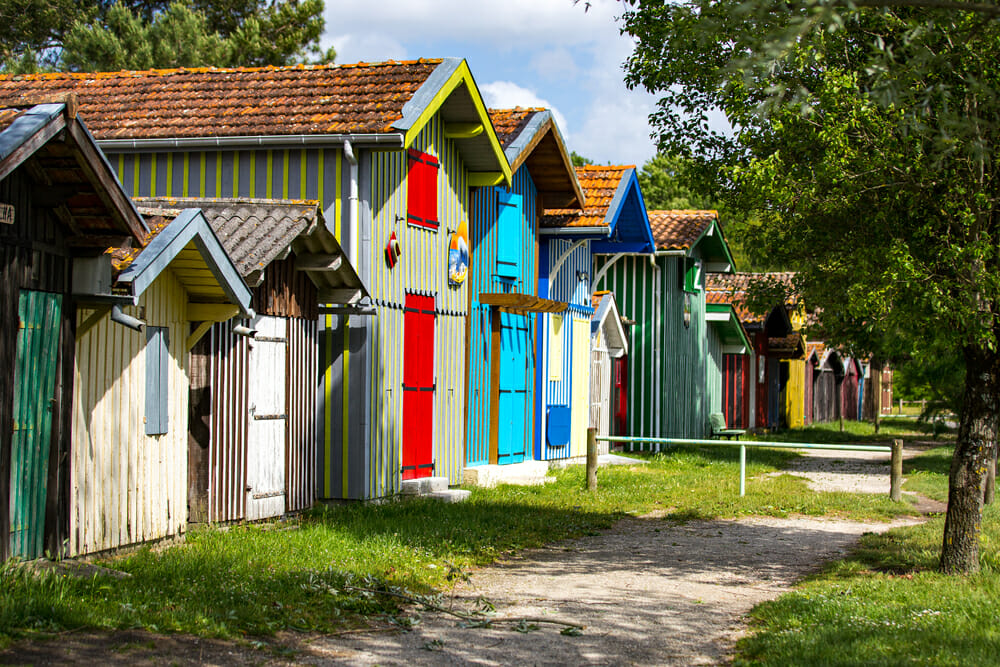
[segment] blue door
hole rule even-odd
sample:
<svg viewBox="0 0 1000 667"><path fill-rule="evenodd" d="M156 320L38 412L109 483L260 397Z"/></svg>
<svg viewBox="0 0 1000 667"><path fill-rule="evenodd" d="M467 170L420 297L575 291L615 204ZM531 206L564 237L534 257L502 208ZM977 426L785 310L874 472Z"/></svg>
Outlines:
<svg viewBox="0 0 1000 667"><path fill-rule="evenodd" d="M499 393L498 463L502 465L521 462L528 447L530 435L527 416L528 406L528 388L530 380L528 376L528 357L529 335L527 316L501 312L501 347Z"/></svg>

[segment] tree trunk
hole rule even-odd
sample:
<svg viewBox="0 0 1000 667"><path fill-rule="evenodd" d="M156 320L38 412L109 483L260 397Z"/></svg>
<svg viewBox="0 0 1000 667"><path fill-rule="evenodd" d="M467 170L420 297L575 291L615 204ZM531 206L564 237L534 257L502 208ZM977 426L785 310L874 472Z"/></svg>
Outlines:
<svg viewBox="0 0 1000 667"><path fill-rule="evenodd" d="M995 495L995 490L996 480L998 447L996 441L994 441L992 449L991 461L988 466L987 471L987 476L984 497L984 505L989 505L993 503Z"/></svg>
<svg viewBox="0 0 1000 667"><path fill-rule="evenodd" d="M960 420L958 435L949 475L949 494L940 567L945 573L971 573L979 570L979 542L987 467L992 461L993 446L996 441L998 397L1000 393L1000 354L982 347L966 347L963 351L966 363L966 375L964 393L964 407Z"/></svg>

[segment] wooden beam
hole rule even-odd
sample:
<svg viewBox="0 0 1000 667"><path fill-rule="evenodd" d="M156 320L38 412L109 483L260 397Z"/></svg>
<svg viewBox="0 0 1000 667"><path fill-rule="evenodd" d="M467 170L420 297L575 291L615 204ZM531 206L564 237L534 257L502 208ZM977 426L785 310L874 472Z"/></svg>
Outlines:
<svg viewBox="0 0 1000 667"><path fill-rule="evenodd" d="M224 322L239 314L239 306L232 304L194 303L188 303L187 308L187 320L193 322Z"/></svg>
<svg viewBox="0 0 1000 667"><path fill-rule="evenodd" d="M82 234L84 235L68 238L66 242L68 246L72 248L125 248L132 247L132 243L133 237L129 236L92 234L94 235Z"/></svg>
<svg viewBox="0 0 1000 667"><path fill-rule="evenodd" d="M40 149L66 126L65 116L61 115L51 121L18 147L0 163L0 180L5 178L21 164Z"/></svg>
<svg viewBox="0 0 1000 667"><path fill-rule="evenodd" d="M335 289L325 288L318 290L318 301L322 304L332 303L337 304L349 304L354 303L360 300L362 295L361 289L357 288L347 288Z"/></svg>
<svg viewBox="0 0 1000 667"><path fill-rule="evenodd" d="M499 456L498 444L499 438L499 410L500 376L501 338L501 317L499 308L494 307L490 309L491 327L490 391L489 438L489 464L498 464Z"/></svg>
<svg viewBox="0 0 1000 667"><path fill-rule="evenodd" d="M190 352L201 339L211 328L215 323L211 321L202 321L195 329L188 338L186 342L186 351Z"/></svg>
<svg viewBox="0 0 1000 667"><path fill-rule="evenodd" d="M482 123L446 123L444 131L445 137L451 139L469 139L480 135L484 132L484 127Z"/></svg>
<svg viewBox="0 0 1000 667"><path fill-rule="evenodd" d="M109 313L111 309L111 304L97 307L93 313L84 320L81 324L77 326L76 333L76 338L81 338L92 328Z"/></svg>
<svg viewBox="0 0 1000 667"><path fill-rule="evenodd" d="M333 254L302 254L297 256L294 263L295 270L300 271L310 270L311 271L337 271L341 268L343 261L343 257L341 253L335 253Z"/></svg>
<svg viewBox="0 0 1000 667"><path fill-rule="evenodd" d="M502 184L504 180L504 175L500 172L470 172L468 178L470 187L477 187L494 186Z"/></svg>

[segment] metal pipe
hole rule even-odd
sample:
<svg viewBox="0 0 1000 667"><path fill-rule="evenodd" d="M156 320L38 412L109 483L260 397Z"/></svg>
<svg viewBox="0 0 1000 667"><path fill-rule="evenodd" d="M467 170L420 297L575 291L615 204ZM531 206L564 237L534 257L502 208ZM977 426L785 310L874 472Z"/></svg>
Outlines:
<svg viewBox="0 0 1000 667"><path fill-rule="evenodd" d="M745 472L746 468L746 446L741 443L740 450L740 469L739 492L740 497L745 497L745 482L746 476Z"/></svg>
<svg viewBox="0 0 1000 667"><path fill-rule="evenodd" d="M244 325L237 325L233 327L232 332L233 334L250 338L254 338L257 334L257 330L251 328Z"/></svg>
<svg viewBox="0 0 1000 667"><path fill-rule="evenodd" d="M350 232L349 254L350 262L353 267L358 267L358 255L360 228L358 217L359 206L358 201L358 160L350 140L344 140L343 145L344 155L349 164L349 204L348 208L350 220Z"/></svg>
<svg viewBox="0 0 1000 667"><path fill-rule="evenodd" d="M698 439L662 438L618 436L598 436L598 440L612 442L637 442L688 445L734 445L739 445L743 447L757 447L803 449L837 450L850 451L866 451L891 453L891 447L887 446L867 445L849 445L777 442L769 441L733 441Z"/></svg>
<svg viewBox="0 0 1000 667"><path fill-rule="evenodd" d="M142 332L147 323L139 319L124 313L119 305L116 304L112 306L110 318L112 321L127 327L136 331Z"/></svg>
<svg viewBox="0 0 1000 667"><path fill-rule="evenodd" d="M328 146L351 142L357 145L387 145L391 147L403 147L404 135L400 133L381 134L311 135L236 136L138 139L108 139L96 141L102 150L128 149L139 150L161 150L167 148L213 148L242 147L249 145L266 147L283 146Z"/></svg>

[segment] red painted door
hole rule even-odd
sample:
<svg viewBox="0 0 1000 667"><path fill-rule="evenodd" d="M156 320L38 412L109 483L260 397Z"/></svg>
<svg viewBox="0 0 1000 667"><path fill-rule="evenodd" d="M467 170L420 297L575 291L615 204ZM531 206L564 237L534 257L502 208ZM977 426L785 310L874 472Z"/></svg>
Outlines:
<svg viewBox="0 0 1000 667"><path fill-rule="evenodd" d="M432 476L434 467L432 446L434 410L435 297L407 293L404 308L403 389L402 474L403 480Z"/></svg>

